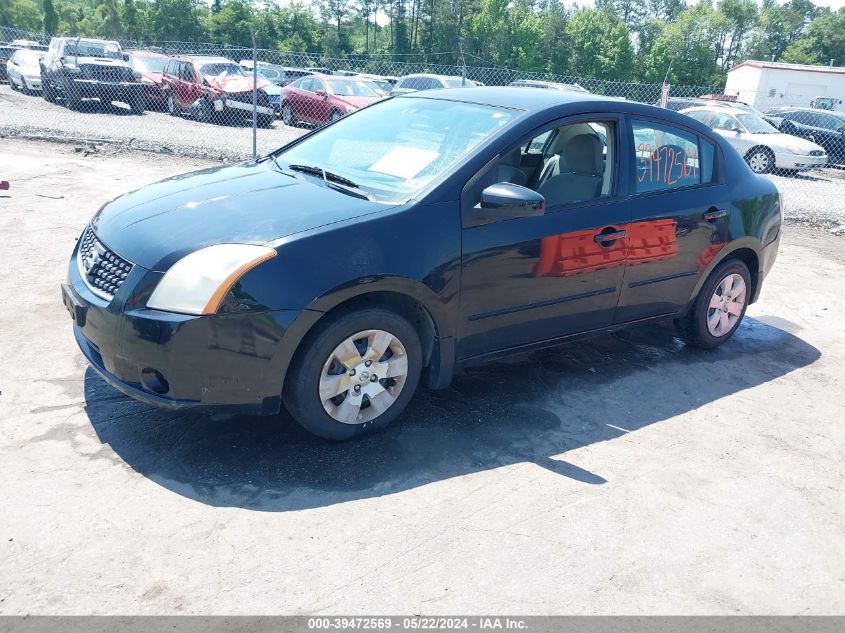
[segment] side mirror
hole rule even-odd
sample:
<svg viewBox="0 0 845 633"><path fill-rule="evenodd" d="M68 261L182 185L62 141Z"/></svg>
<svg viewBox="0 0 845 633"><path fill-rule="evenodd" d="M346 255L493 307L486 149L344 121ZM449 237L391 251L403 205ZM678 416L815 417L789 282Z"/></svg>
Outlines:
<svg viewBox="0 0 845 633"><path fill-rule="evenodd" d="M325 90L319 89L318 89L315 94L319 96L324 98L324 100L328 96Z"/></svg>
<svg viewBox="0 0 845 633"><path fill-rule="evenodd" d="M128 62L130 61L130 55L127 53L123 53L122 56L123 61Z"/></svg>
<svg viewBox="0 0 845 633"><path fill-rule="evenodd" d="M480 208L485 216L497 218L511 218L537 216L544 215L545 198L535 191L512 183L503 182L492 185L484 189L481 194Z"/></svg>

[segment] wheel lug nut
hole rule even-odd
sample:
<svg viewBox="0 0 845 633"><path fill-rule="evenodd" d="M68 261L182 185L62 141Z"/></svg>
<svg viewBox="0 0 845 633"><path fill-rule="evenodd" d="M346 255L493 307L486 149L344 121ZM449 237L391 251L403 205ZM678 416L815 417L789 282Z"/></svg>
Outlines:
<svg viewBox="0 0 845 633"><path fill-rule="evenodd" d="M356 370L353 368L354 369L350 369L348 373L349 373L350 376L354 376L356 374Z"/></svg>
<svg viewBox="0 0 845 633"><path fill-rule="evenodd" d="M377 382L378 380L378 379L377 375L373 374L371 378L371 382Z"/></svg>
<svg viewBox="0 0 845 633"><path fill-rule="evenodd" d="M354 387L354 391L359 392L361 388L360 385L355 385Z"/></svg>
<svg viewBox="0 0 845 633"><path fill-rule="evenodd" d="M372 361L368 360L364 362L366 367L370 367L372 363Z"/></svg>

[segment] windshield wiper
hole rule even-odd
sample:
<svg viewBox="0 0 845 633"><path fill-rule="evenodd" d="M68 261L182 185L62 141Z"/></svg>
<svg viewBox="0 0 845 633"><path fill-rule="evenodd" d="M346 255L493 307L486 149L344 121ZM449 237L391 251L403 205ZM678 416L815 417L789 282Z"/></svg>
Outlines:
<svg viewBox="0 0 845 633"><path fill-rule="evenodd" d="M357 183L341 175L328 171L316 166L295 164L290 164L288 169L320 176L328 186L336 190L367 200L373 201L374 197L369 193L361 189Z"/></svg>

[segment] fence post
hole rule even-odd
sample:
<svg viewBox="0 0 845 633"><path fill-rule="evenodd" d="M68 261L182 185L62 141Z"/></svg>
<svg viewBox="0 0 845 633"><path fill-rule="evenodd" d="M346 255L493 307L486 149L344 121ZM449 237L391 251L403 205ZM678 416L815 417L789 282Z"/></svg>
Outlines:
<svg viewBox="0 0 845 633"><path fill-rule="evenodd" d="M253 28L250 24L250 30L252 42L253 79L252 102L252 156L253 160L257 160L257 59L256 42Z"/></svg>

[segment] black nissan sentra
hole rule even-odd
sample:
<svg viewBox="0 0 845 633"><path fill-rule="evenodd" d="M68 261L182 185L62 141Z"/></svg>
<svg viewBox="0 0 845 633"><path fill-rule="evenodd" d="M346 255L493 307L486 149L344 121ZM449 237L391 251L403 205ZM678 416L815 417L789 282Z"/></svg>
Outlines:
<svg viewBox="0 0 845 633"><path fill-rule="evenodd" d="M713 349L732 337L776 258L782 217L779 193L770 181L753 173L733 148L707 127L683 115L649 106L585 94L515 88L479 88L414 93L382 101L311 133L256 161L177 176L122 196L104 206L84 230L73 253L63 291L77 343L96 371L118 390L145 402L172 409L196 408L275 415L283 405L305 428L325 438L346 439L386 426L400 415L418 386L446 388L457 367L492 356L605 332L652 320L672 319L689 345Z"/></svg>

